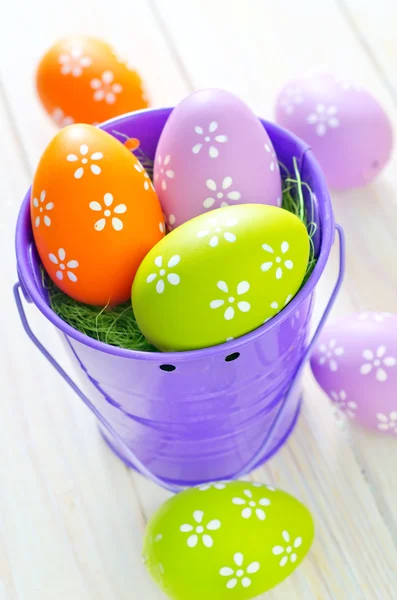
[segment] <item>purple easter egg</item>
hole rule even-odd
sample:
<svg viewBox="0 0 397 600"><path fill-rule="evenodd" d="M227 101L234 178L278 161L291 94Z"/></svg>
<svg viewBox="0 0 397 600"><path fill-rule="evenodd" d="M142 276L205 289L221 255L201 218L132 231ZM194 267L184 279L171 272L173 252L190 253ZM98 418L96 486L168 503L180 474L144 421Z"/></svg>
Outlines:
<svg viewBox="0 0 397 600"><path fill-rule="evenodd" d="M377 100L368 92L346 81L342 81L329 74L316 75L316 76L297 78L289 82L281 91L276 102L276 122L296 134L311 146L324 171L330 186L338 190L363 186L371 182L386 164L391 154L393 142L392 126L389 119Z"/></svg>
<svg viewBox="0 0 397 600"><path fill-rule="evenodd" d="M326 326L311 359L311 367L316 380L340 411L364 427L397 436L397 314L366 312L347 315Z"/></svg>
<svg viewBox="0 0 397 600"><path fill-rule="evenodd" d="M282 201L281 179L276 155L268 134L250 108L237 97L226 91L215 89L208 89L195 92L182 101L172 112L163 130L157 147L154 168L154 184L169 228L173 228L202 213L228 205L244 203L258 203L280 206Z"/></svg>

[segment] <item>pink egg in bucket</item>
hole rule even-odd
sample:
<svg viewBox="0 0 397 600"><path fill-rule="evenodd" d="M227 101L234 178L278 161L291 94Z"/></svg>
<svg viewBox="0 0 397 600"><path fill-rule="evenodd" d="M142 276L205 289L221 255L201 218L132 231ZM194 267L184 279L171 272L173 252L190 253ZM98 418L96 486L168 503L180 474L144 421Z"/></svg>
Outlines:
<svg viewBox="0 0 397 600"><path fill-rule="evenodd" d="M22 205L16 229L16 251L19 280L15 287L15 296L22 323L29 337L96 416L102 433L110 446L122 460L159 484L174 491L203 482L240 477L271 457L288 438L298 418L301 402L301 374L342 282L344 266L344 243L340 227L340 270L337 282L315 334L311 338L309 332L314 290L327 262L336 232L330 199L323 174L309 147L293 135L273 124L261 121L267 131L280 161L293 173L293 158L296 157L302 178L311 188L313 196L304 188L306 206L318 228L314 240L317 263L309 280L294 299L273 319L249 334L225 344L201 350L176 353L147 353L122 349L91 339L66 324L49 308L47 293L43 287L39 260L33 240L29 210L30 189ZM141 148L149 158L154 159L158 140L172 109L152 109L126 115L103 124L101 128L123 141L126 137L139 139ZM29 327L20 293L21 288L27 301L32 302L59 331L83 384L82 390L44 347Z"/></svg>

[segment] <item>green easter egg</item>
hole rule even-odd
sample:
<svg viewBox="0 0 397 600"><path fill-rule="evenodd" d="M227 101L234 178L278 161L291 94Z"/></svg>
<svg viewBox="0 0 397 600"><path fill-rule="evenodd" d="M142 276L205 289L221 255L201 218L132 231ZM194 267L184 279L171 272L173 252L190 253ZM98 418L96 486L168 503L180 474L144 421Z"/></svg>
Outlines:
<svg viewBox="0 0 397 600"><path fill-rule="evenodd" d="M180 351L207 347L222 343L252 331L279 312L294 296L302 283L307 267L309 255L309 239L305 226L295 215L278 207L256 204L243 204L223 208L201 215L183 224L160 241L147 255L139 267L132 288L132 303L137 323L148 341L163 351Z"/></svg>
<svg viewBox="0 0 397 600"><path fill-rule="evenodd" d="M306 507L289 494L265 485L250 482L236 481L231 482L208 484L187 490L168 500L152 518L148 525L145 537L143 554L146 565L151 575L167 595L174 600L249 600L279 584L295 570L308 552L313 541L314 529L312 517Z"/></svg>

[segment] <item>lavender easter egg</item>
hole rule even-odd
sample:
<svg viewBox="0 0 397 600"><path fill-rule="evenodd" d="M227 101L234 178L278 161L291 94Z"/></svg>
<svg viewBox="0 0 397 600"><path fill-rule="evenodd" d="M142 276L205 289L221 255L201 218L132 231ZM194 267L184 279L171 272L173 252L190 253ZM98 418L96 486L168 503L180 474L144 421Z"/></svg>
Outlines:
<svg viewBox="0 0 397 600"><path fill-rule="evenodd" d="M202 213L225 206L241 203L257 203L281 206L281 179L276 155L268 134L259 120L247 105L231 93L216 89L199 90L190 95L173 110L161 134L156 153L154 169L154 182L169 228L173 228Z"/></svg>
<svg viewBox="0 0 397 600"><path fill-rule="evenodd" d="M332 74L324 74L293 79L281 90L276 103L276 117L277 123L296 134L311 146L324 171L330 186L338 190L358 187L369 184L385 166L391 154L393 140L391 123L388 117L376 99L368 92L347 81L337 79Z"/></svg>
<svg viewBox="0 0 397 600"><path fill-rule="evenodd" d="M317 381L339 410L362 426L392 435L397 435L397 314L366 312L347 315L331 323L324 329L318 345L313 354L311 361L312 371Z"/></svg>

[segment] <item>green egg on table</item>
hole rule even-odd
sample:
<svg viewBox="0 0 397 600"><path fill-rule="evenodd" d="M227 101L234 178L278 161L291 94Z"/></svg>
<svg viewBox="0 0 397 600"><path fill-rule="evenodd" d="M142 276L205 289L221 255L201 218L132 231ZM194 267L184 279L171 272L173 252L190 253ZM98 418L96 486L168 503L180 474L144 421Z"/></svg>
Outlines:
<svg viewBox="0 0 397 600"><path fill-rule="evenodd" d="M272 588L288 577L299 565L310 549L314 535L313 519L306 507L287 493L262 484L241 481L207 484L187 490L171 498L154 515L147 526L143 552L144 561L152 577L169 597L175 600L225 600L229 598L236 600L249 600Z"/></svg>
<svg viewBox="0 0 397 600"><path fill-rule="evenodd" d="M309 257L309 238L304 224L293 214L281 208L257 204L244 204L221 208L199 216L178 227L154 246L141 263L132 286L132 304L137 322L142 332L149 341L163 351L183 351L213 346L241 336L255 329L274 316L293 298L299 289L306 273Z"/></svg>

